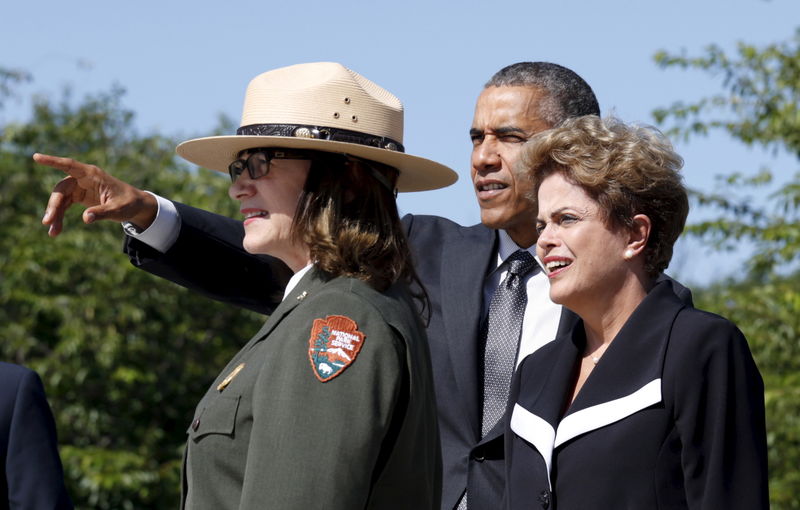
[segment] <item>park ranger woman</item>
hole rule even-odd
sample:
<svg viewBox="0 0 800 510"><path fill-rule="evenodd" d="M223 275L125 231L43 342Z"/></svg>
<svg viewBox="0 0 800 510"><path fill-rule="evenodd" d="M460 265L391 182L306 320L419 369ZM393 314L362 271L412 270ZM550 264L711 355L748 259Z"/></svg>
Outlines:
<svg viewBox="0 0 800 510"><path fill-rule="evenodd" d="M425 295L412 296L408 286L416 278L395 203L395 192L432 189L453 183L456 173L440 164L402 152L402 106L396 97L362 76L336 63L299 64L267 72L252 79L246 93L241 126L235 135L194 139L178 145L178 155L203 167L230 173L230 196L241 204L245 251L279 258L292 272L282 300L261 329L222 370L198 405L190 423L184 464L183 507L190 509L351 509L364 508L431 509L440 507L440 452L430 361L423 325L418 312L424 309ZM52 156L34 155L36 162L64 170L71 175L60 187L69 200L48 206L57 209L76 201L90 206L84 217L108 198L97 188L114 179L94 166ZM220 269L212 253L196 253L192 262L210 273ZM241 229L241 223L215 216L220 225ZM139 231L154 219L127 226Z"/></svg>

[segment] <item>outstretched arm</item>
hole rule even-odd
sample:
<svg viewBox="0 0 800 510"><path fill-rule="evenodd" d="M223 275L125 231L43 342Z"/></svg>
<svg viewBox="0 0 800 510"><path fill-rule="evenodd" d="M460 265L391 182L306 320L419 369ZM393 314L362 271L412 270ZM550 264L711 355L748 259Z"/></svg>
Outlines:
<svg viewBox="0 0 800 510"><path fill-rule="evenodd" d="M163 252L126 235L125 250L135 266L216 300L268 314L281 301L284 287L293 272L279 260L271 257L251 255L242 248L243 231L241 222L205 211L175 203L181 224L177 239ZM56 185L49 199L42 223L49 226L49 235L54 238L62 232L65 212L75 204L84 205L83 220L88 224L101 220L133 223L141 229L149 228L158 214L159 206L155 196L118 179L96 166L71 159L35 153L33 158L37 163L60 170L68 175Z"/></svg>
<svg viewBox="0 0 800 510"><path fill-rule="evenodd" d="M283 262L276 258L264 255L254 255L245 251L242 245L244 234L242 222L197 208L174 202L181 224L177 238L170 248L163 253L127 235L124 249L136 267L176 283L213 299L245 308L264 314L270 314L282 299L285 286L293 273Z"/></svg>

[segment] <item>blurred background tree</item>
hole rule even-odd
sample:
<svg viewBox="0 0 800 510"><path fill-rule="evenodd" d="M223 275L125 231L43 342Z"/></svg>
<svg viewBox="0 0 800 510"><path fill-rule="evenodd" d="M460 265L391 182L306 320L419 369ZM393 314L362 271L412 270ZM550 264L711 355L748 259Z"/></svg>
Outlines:
<svg viewBox="0 0 800 510"><path fill-rule="evenodd" d="M703 240L715 250L734 250L744 245L752 248L753 254L739 278L695 290L696 305L728 317L736 323L747 337L765 382L766 394L771 503L774 510L800 509L800 335L800 175L797 168L772 169L765 167L746 174L720 168L719 187L712 192L693 190L693 200L708 213L707 219L687 228L688 233ZM690 103L680 102L653 112L655 117L670 136L688 139L720 130L749 146L764 148L773 153L785 153L800 160L800 28L789 40L759 47L740 42L731 55L712 44L699 58L660 52L654 58L664 68L700 70L722 79L722 93ZM764 190L768 195L767 200L754 200L755 193Z"/></svg>
<svg viewBox="0 0 800 510"><path fill-rule="evenodd" d="M259 327L264 317L213 302L133 268L121 253L122 233L120 225L104 221L84 226L78 206L68 213L63 234L51 240L40 222L49 193L64 174L32 163L31 155L36 151L73 157L90 162L135 185L216 212L231 214L237 210L227 195L227 178L213 171L191 171L175 159L175 141L158 135L138 135L133 128L133 113L122 107L123 90L116 89L75 101L67 90L58 104L43 98L36 99L29 122L0 126L0 359L28 366L41 374L56 418L68 486L77 507L103 509L174 508L178 506L182 452L193 409L219 370ZM14 93L14 86L30 78L22 71L0 70L0 105Z"/></svg>

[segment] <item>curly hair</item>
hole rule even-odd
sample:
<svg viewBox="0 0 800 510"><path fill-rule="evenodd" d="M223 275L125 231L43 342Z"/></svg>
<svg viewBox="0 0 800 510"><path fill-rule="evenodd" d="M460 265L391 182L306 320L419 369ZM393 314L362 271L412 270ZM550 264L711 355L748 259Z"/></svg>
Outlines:
<svg viewBox="0 0 800 510"><path fill-rule="evenodd" d="M646 273L655 279L668 265L672 256L674 244L684 227L689 208L687 193L679 171L683 165L683 160L674 150L668 139L654 127L629 125L613 117L602 119L596 116L585 116L567 120L559 127L539 133L526 143L516 172L522 172L534 181L531 199L535 201L542 181L551 174L560 173L569 181L580 187L599 204L610 226L618 228L632 228L634 215L645 214L651 221L650 235L644 251Z"/></svg>

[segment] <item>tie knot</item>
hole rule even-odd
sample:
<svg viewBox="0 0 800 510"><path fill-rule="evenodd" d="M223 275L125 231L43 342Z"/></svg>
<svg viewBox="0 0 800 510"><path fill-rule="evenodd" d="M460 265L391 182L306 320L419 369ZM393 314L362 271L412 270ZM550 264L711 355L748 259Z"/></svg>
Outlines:
<svg viewBox="0 0 800 510"><path fill-rule="evenodd" d="M517 250L506 259L509 273L523 277L537 265L533 256L527 250Z"/></svg>

